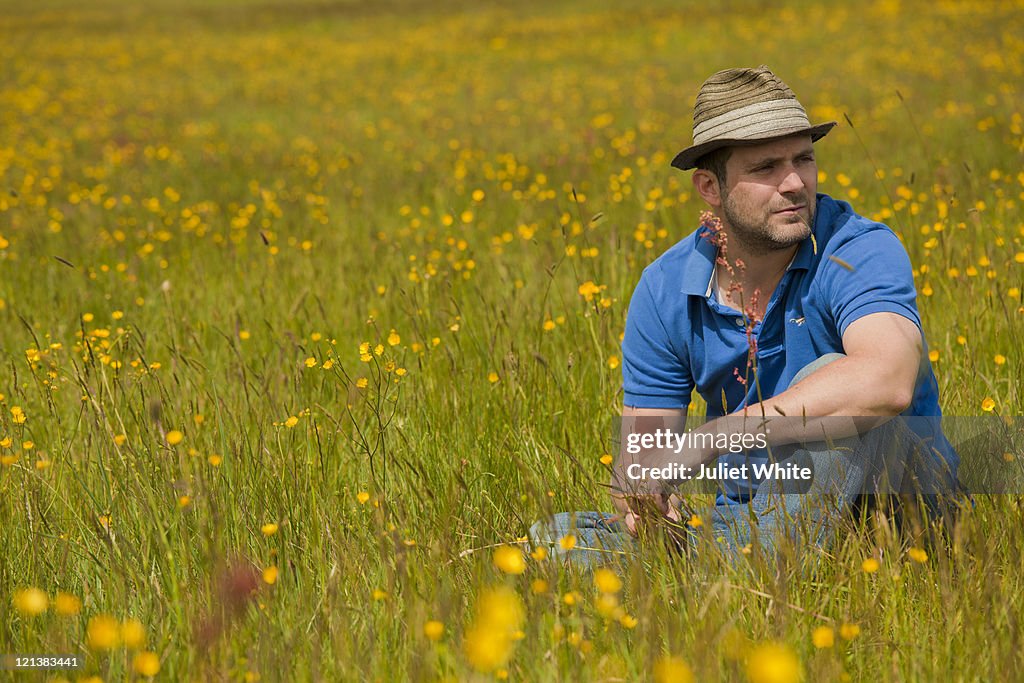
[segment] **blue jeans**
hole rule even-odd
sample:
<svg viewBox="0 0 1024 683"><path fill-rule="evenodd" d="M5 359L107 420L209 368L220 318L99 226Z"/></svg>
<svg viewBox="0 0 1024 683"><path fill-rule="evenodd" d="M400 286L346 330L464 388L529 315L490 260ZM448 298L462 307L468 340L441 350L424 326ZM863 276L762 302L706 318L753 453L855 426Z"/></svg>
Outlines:
<svg viewBox="0 0 1024 683"><path fill-rule="evenodd" d="M860 437L796 451L795 456L813 462L814 479L809 491L798 493L785 492L774 482L764 481L748 501L737 504L722 496L707 509L697 511L703 524L708 524L721 552L736 559L759 546L766 552L775 553L784 542L795 548L824 546L830 539L841 516L847 514L861 499L870 472L873 453L902 451L917 439L900 420L890 421ZM580 566L591 567L627 558L639 549L639 544L615 514L601 512L564 512L555 514L551 520L537 522L529 529L531 544L548 547L553 554ZM798 382L825 365L839 358L843 354L828 354L803 368L792 381ZM700 536L685 525L689 513L683 515L682 542L692 548ZM570 534L576 537L576 545L565 551L558 540ZM906 460L897 463L895 477L901 477ZM926 470L925 476L943 476ZM894 477L887 468L886 477ZM921 476L915 467L914 477ZM936 490L933 482L928 490Z"/></svg>

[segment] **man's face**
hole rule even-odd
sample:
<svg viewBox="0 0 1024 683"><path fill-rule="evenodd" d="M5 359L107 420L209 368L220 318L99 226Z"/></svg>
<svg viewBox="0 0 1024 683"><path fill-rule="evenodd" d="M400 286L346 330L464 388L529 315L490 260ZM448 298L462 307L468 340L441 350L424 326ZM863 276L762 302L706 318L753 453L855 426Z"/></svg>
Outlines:
<svg viewBox="0 0 1024 683"><path fill-rule="evenodd" d="M784 249L800 242L810 236L815 216L816 202L817 168L810 135L785 137L757 146L735 146L726 165L727 186L722 188L722 216L730 235L755 254Z"/></svg>

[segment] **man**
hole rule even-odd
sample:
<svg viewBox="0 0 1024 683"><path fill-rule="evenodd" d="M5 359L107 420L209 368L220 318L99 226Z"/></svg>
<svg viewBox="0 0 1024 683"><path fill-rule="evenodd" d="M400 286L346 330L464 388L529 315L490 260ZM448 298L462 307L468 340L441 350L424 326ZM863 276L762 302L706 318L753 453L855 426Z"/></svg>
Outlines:
<svg viewBox="0 0 1024 683"><path fill-rule="evenodd" d="M693 145L678 153L671 165L693 171L692 185L712 212L696 232L683 239L646 268L631 300L623 343L624 431L642 430L645 418L684 418L694 389L704 397L711 422L698 430L711 434L744 431L765 439L769 447L736 453L706 444L666 454L695 472L720 460L736 466L772 458L771 445L800 444L802 460L814 469L813 482L800 493L784 492L775 482L755 480L747 470L720 485L710 522L725 549L750 553L751 544L773 547L784 537L821 546L829 537L837 515L847 511L883 470L883 492L899 491L899 480L915 478L918 493L934 494L953 489L958 458L940 429L937 385L926 351L909 259L892 230L857 215L848 204L816 193L818 173L813 143L825 136L836 123L812 125L794 93L766 67L722 70L703 83L694 108ZM562 513L530 530L535 542L550 542L571 533L578 539L576 555L586 565L631 549L641 521L650 521L652 507L670 520L680 521L679 509L665 495L631 496L620 470L614 500L619 513ZM889 452L901 453L894 468Z"/></svg>

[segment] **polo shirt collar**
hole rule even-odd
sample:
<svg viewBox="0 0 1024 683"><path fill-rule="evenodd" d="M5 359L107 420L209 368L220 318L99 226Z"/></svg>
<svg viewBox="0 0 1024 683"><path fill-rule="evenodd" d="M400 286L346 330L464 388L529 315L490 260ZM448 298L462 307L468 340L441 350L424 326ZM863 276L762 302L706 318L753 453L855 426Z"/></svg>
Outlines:
<svg viewBox="0 0 1024 683"><path fill-rule="evenodd" d="M801 242L793 259L787 268L787 271L796 269L809 270L812 264L815 253L815 245L814 236L817 231L815 228L810 237ZM815 227L817 227L817 219Z"/></svg>
<svg viewBox="0 0 1024 683"><path fill-rule="evenodd" d="M693 237L695 241L694 249L687 258L683 272L682 294L705 297L713 274L717 255L717 248L711 241L710 231L702 227L697 230Z"/></svg>

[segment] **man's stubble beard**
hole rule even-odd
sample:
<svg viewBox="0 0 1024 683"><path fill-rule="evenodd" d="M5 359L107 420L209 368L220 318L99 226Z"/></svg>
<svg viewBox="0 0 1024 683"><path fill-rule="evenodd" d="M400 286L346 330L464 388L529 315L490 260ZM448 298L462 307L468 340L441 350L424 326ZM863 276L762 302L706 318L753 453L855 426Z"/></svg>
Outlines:
<svg viewBox="0 0 1024 683"><path fill-rule="evenodd" d="M748 221L738 214L731 205L728 194L724 194L722 204L723 216L730 229L729 233L740 245L745 252L756 255L786 249L806 239L811 235L816 215L816 197L807 201L809 222L805 222L803 216L797 215L796 220L786 225L803 224L803 229L797 233L779 234L771 229L768 222L772 214L768 214L768 219L758 224Z"/></svg>

